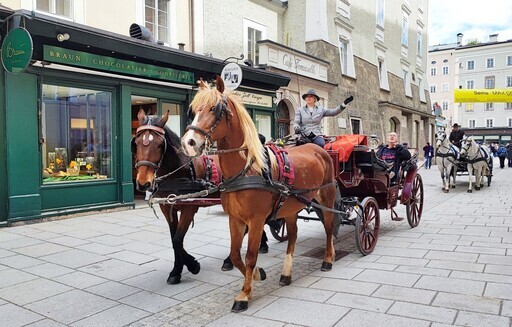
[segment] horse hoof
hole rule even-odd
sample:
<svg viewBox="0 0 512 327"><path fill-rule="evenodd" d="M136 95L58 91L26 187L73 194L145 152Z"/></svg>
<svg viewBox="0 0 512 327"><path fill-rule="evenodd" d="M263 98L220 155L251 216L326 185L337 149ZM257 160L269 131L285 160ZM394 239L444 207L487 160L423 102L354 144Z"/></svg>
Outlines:
<svg viewBox="0 0 512 327"><path fill-rule="evenodd" d="M265 246L260 246L259 250L258 252L262 254L264 254L268 253L269 249L268 245L263 245Z"/></svg>
<svg viewBox="0 0 512 327"><path fill-rule="evenodd" d="M454 185L452 185L451 188L456 188L456 186Z"/></svg>
<svg viewBox="0 0 512 327"><path fill-rule="evenodd" d="M467 193L472 193L472 190L467 190Z"/></svg>
<svg viewBox="0 0 512 327"><path fill-rule="evenodd" d="M332 267L332 263L324 262L322 264L321 271L331 271Z"/></svg>
<svg viewBox="0 0 512 327"><path fill-rule="evenodd" d="M188 271L195 275L199 273L200 269L200 263L196 260L194 260L192 265L187 265L187 269L190 270Z"/></svg>
<svg viewBox="0 0 512 327"><path fill-rule="evenodd" d="M443 189L444 194L445 193L449 193L449 189Z"/></svg>
<svg viewBox="0 0 512 327"><path fill-rule="evenodd" d="M229 271L233 270L233 263L229 260L225 261L224 260L223 264L221 268L222 271Z"/></svg>
<svg viewBox="0 0 512 327"><path fill-rule="evenodd" d="M287 276L281 275L279 283L280 286L287 286L291 284L291 276Z"/></svg>
<svg viewBox="0 0 512 327"><path fill-rule="evenodd" d="M260 279L261 281L265 280L267 276L266 273L263 268L257 268L259 269Z"/></svg>
<svg viewBox="0 0 512 327"><path fill-rule="evenodd" d="M480 190L482 188L479 187L475 187L475 190Z"/></svg>
<svg viewBox="0 0 512 327"><path fill-rule="evenodd" d="M171 285L175 285L180 283L181 279L181 275L173 276L169 275L169 276L167 280L167 284Z"/></svg>
<svg viewBox="0 0 512 327"><path fill-rule="evenodd" d="M235 301L232 307L231 311L237 313L242 312L246 310L247 310L248 306L248 301Z"/></svg>

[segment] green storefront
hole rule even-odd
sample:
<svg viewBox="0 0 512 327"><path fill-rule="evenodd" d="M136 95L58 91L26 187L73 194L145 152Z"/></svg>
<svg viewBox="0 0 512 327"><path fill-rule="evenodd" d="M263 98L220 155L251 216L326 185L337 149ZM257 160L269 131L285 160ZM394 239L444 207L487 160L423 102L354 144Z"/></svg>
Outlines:
<svg viewBox="0 0 512 327"><path fill-rule="evenodd" d="M223 61L107 32L47 16L21 11L15 13L0 7L0 19L9 21L1 31L2 41L10 41L2 47L3 68L0 73L0 101L3 105L0 114L0 226L23 220L37 219L85 211L134 206L133 168L130 140L137 126L136 113L142 108L149 114L159 114L170 111L169 127L178 134L183 134L186 123L186 110L194 94L195 82L200 78L209 80L222 71ZM263 133L269 136L274 135L274 91L288 84L290 78L251 67L242 67L243 79L238 92L248 100L246 104ZM11 32L19 26L23 26L34 46L27 67L23 67L23 58L28 52L23 32Z"/></svg>

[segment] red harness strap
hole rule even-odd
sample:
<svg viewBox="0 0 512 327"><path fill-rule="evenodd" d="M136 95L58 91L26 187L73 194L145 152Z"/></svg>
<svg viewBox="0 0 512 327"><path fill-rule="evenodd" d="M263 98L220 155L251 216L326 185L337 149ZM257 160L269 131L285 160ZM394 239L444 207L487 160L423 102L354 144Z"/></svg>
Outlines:
<svg viewBox="0 0 512 327"><path fill-rule="evenodd" d="M218 168L212 158L207 157L209 156L204 155L201 157L203 161L203 166L206 172L206 177L207 181L211 182L218 186L220 184L221 180L221 175Z"/></svg>
<svg viewBox="0 0 512 327"><path fill-rule="evenodd" d="M279 173L278 180L285 183L289 185L293 185L295 177L293 165L289 160L286 150L277 147L273 142L267 145L270 150L274 153L278 164L278 171Z"/></svg>

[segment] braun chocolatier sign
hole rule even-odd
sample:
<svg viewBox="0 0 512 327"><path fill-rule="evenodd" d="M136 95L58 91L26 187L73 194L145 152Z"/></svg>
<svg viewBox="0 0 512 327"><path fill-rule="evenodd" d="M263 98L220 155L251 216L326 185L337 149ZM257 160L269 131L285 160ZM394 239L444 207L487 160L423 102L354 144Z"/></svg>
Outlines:
<svg viewBox="0 0 512 327"><path fill-rule="evenodd" d="M15 74L22 72L26 69L30 62L33 51L33 44L32 39L28 31L23 28L14 28L8 32L2 44L1 55L2 64L6 71Z"/></svg>
<svg viewBox="0 0 512 327"><path fill-rule="evenodd" d="M169 68L146 64L104 56L52 46L44 45L44 60L51 62L64 64L98 70L116 73L121 73L141 77L148 77L162 80L194 84L195 82L193 73Z"/></svg>

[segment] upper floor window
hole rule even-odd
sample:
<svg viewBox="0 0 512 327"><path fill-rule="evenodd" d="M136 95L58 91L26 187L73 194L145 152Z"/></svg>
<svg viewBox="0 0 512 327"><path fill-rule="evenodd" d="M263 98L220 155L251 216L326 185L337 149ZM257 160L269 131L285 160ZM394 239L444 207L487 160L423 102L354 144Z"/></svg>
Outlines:
<svg viewBox="0 0 512 327"><path fill-rule="evenodd" d="M512 56L507 56L507 66L512 66Z"/></svg>
<svg viewBox="0 0 512 327"><path fill-rule="evenodd" d="M431 85L430 88L430 92L432 93L436 93L436 85Z"/></svg>
<svg viewBox="0 0 512 327"><path fill-rule="evenodd" d="M449 84L447 83L443 83L442 86L442 92L448 92L449 90Z"/></svg>
<svg viewBox="0 0 512 327"><path fill-rule="evenodd" d="M437 72L437 69L435 68L431 68L431 76L436 76Z"/></svg>
<svg viewBox="0 0 512 327"><path fill-rule="evenodd" d="M57 15L62 16L69 18L73 18L72 15L73 11L72 6L72 0L36 0L36 9Z"/></svg>
<svg viewBox="0 0 512 327"><path fill-rule="evenodd" d="M422 31L420 30L418 30L417 37L417 56L421 58L422 56L423 49L422 48Z"/></svg>
<svg viewBox="0 0 512 327"><path fill-rule="evenodd" d="M348 68L348 41L344 39L340 38L339 42L340 52L340 57L342 74L347 74Z"/></svg>
<svg viewBox="0 0 512 327"><path fill-rule="evenodd" d="M494 119L490 118L486 119L486 127L489 128L493 128L494 126Z"/></svg>
<svg viewBox="0 0 512 327"><path fill-rule="evenodd" d="M473 112L474 110L474 104L472 103L466 103L465 106L465 111L468 112Z"/></svg>
<svg viewBox="0 0 512 327"><path fill-rule="evenodd" d="M408 40L409 24L409 20L408 16L404 13L402 21L402 33L401 44L404 46L408 46Z"/></svg>
<svg viewBox="0 0 512 327"><path fill-rule="evenodd" d="M508 128L512 127L512 118L508 118L508 122L507 127L510 127Z"/></svg>
<svg viewBox="0 0 512 327"><path fill-rule="evenodd" d="M449 106L448 101L442 101L442 110L448 110Z"/></svg>
<svg viewBox="0 0 512 327"><path fill-rule="evenodd" d="M145 27L149 29L152 33L155 39L166 43L170 43L169 32L169 0L145 0Z"/></svg>
<svg viewBox="0 0 512 327"><path fill-rule="evenodd" d="M506 81L506 87L512 87L512 76L507 76Z"/></svg>
<svg viewBox="0 0 512 327"><path fill-rule="evenodd" d="M469 60L471 61L467 61L467 70L474 70L475 68L475 61L473 60Z"/></svg>
<svg viewBox="0 0 512 327"><path fill-rule="evenodd" d="M385 0L376 0L376 24L381 27L384 28L385 16L384 7L385 9Z"/></svg>
<svg viewBox="0 0 512 327"><path fill-rule="evenodd" d="M474 80L468 80L467 83L467 89L474 89Z"/></svg>
<svg viewBox="0 0 512 327"><path fill-rule="evenodd" d="M487 58L486 61L486 68L494 68L494 58Z"/></svg>
<svg viewBox="0 0 512 327"><path fill-rule="evenodd" d="M468 119L468 124L469 128L475 128L476 126L476 120L474 119L470 119L469 121Z"/></svg>
<svg viewBox="0 0 512 327"><path fill-rule="evenodd" d="M444 66L442 69L443 75L448 75L449 73L449 68L448 66Z"/></svg>
<svg viewBox="0 0 512 327"><path fill-rule="evenodd" d="M493 103L485 103L485 111L492 111L494 110L494 106Z"/></svg>
<svg viewBox="0 0 512 327"><path fill-rule="evenodd" d="M512 102L507 102L505 105L505 110L512 110Z"/></svg>
<svg viewBox="0 0 512 327"><path fill-rule="evenodd" d="M487 76L489 77L485 77L485 88L488 89L494 89L495 87L495 77L493 76Z"/></svg>
<svg viewBox="0 0 512 327"><path fill-rule="evenodd" d="M265 26L249 20L244 19L244 51L247 59L251 59L254 65L259 65L259 55L260 57L259 48L257 42L261 40L266 38L266 28Z"/></svg>

